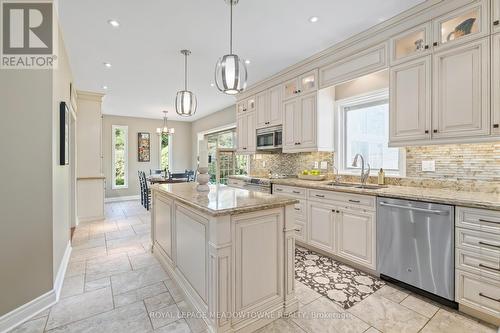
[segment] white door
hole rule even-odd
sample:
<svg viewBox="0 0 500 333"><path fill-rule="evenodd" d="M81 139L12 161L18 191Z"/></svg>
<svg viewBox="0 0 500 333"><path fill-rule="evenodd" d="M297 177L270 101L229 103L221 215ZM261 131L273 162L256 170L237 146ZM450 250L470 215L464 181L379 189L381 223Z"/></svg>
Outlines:
<svg viewBox="0 0 500 333"><path fill-rule="evenodd" d="M492 83L492 106L493 110L492 117L492 133L495 135L500 135L500 34L496 34L492 36L492 67L493 76ZM500 5L500 0L496 1L498 7Z"/></svg>
<svg viewBox="0 0 500 333"><path fill-rule="evenodd" d="M298 143L300 143L299 147L300 149L309 148L315 148L317 145L317 138L316 134L317 122L317 93L311 93L300 98L300 134L299 138Z"/></svg>
<svg viewBox="0 0 500 333"><path fill-rule="evenodd" d="M256 151L256 133L255 112L254 112L252 113L251 113L246 116L247 136L247 141L246 152L249 153L255 153Z"/></svg>
<svg viewBox="0 0 500 333"><path fill-rule="evenodd" d="M255 96L256 114L256 128L260 128L268 126L269 120L268 95L267 91L265 91L260 93Z"/></svg>
<svg viewBox="0 0 500 333"><path fill-rule="evenodd" d="M335 253L336 251L334 239L335 232L334 207L314 202L309 202L308 209L309 214L307 236L308 240L308 244L331 253Z"/></svg>
<svg viewBox="0 0 500 333"><path fill-rule="evenodd" d="M282 125L282 103L281 86L276 86L268 90L268 101L269 111L268 122L267 126L273 126Z"/></svg>
<svg viewBox="0 0 500 333"><path fill-rule="evenodd" d="M375 256L376 246L375 213L371 212L355 211L347 210L343 210L338 213L337 224L338 228L337 233L338 255L352 261L363 265L372 269L376 268Z"/></svg>
<svg viewBox="0 0 500 333"><path fill-rule="evenodd" d="M430 139L431 117L431 56L425 56L415 60L392 67L390 71L390 106L389 110L390 126L390 143L396 143L402 141L421 140Z"/></svg>
<svg viewBox="0 0 500 333"><path fill-rule="evenodd" d="M298 99L294 99L289 101L288 101L283 104L283 113L284 117L283 126L283 151L296 149L296 145L297 141L295 139L296 135L295 127L296 129L295 123L297 122L295 117L298 110Z"/></svg>
<svg viewBox="0 0 500 333"><path fill-rule="evenodd" d="M489 46L490 42L489 38L484 38L477 41L443 51L434 54L433 67L433 131L432 136L436 138L457 137L470 137L490 134L490 103L490 99Z"/></svg>
<svg viewBox="0 0 500 333"><path fill-rule="evenodd" d="M237 118L237 139L238 143L237 148L238 152L242 153L246 150L248 142L248 129L246 120L246 116L241 116Z"/></svg>

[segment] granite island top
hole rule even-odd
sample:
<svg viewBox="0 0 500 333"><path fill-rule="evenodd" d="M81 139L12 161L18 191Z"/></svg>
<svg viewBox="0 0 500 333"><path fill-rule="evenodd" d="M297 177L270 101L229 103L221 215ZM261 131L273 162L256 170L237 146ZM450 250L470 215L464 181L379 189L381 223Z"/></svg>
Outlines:
<svg viewBox="0 0 500 333"><path fill-rule="evenodd" d="M232 215L281 207L298 203L298 200L257 192L234 188L223 185L210 185L210 192L198 192L196 189L197 183L191 182L189 183L165 184L158 184L151 186L153 191L157 191L166 195L202 212L212 216Z"/></svg>
<svg viewBox="0 0 500 333"><path fill-rule="evenodd" d="M461 206L476 208L481 208L495 210L500 210L500 194L494 193L478 192L460 191L456 191L445 189L389 185L379 189L366 189L350 187L341 187L327 184L333 181L309 181L296 178L274 179L261 178L264 182L268 181L273 184L283 185L306 188L368 195L401 199L431 202ZM230 178L245 180L244 176L231 176Z"/></svg>

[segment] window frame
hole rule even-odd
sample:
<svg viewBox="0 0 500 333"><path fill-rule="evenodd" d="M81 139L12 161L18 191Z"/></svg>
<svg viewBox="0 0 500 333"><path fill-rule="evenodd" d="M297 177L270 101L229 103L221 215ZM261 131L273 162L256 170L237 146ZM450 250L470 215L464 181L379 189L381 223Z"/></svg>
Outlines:
<svg viewBox="0 0 500 333"><path fill-rule="evenodd" d="M112 125L112 133L111 131L112 139L112 168L111 172L112 180L112 189L127 189L129 184L128 173L128 164L129 160L128 151L128 126L124 125ZM116 129L120 129L124 131L125 135L124 141L124 185L116 185L116 180L115 165L116 163L115 156L116 138L115 133Z"/></svg>
<svg viewBox="0 0 500 333"><path fill-rule="evenodd" d="M172 157L173 148L172 150L173 144L173 139L174 135L169 133L168 138L168 152L169 156L168 161L168 167L167 171L172 171L173 155ZM161 156L162 146L161 148L162 142L162 137L163 133L157 133L158 139L158 169L162 169L161 160Z"/></svg>
<svg viewBox="0 0 500 333"><path fill-rule="evenodd" d="M357 105L378 102L378 101L387 100L387 104L389 104L389 90L385 88L383 89L377 90L343 99L335 102L335 128L337 133L335 137L335 145L336 157L334 160L334 164L340 175L350 175L359 176L360 172L358 169L346 168L346 160L345 153L346 131L346 125L345 108ZM399 148L399 170L384 170L386 176L399 177L406 177L406 150L403 148ZM377 176L379 169L372 168L370 172L370 176Z"/></svg>

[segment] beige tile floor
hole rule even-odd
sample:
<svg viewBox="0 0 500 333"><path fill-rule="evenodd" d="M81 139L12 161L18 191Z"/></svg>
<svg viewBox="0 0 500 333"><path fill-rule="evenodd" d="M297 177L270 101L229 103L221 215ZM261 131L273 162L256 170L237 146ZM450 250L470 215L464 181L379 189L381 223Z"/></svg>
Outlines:
<svg viewBox="0 0 500 333"><path fill-rule="evenodd" d="M127 333L154 332L199 333L206 332L207 328L202 320L190 317L183 318L183 313L192 311L190 306L183 298L182 294L149 251L150 245L150 214L135 201L106 204L106 220L82 224L77 227L73 240L73 250L61 294L61 299L57 304L16 328L12 332L38 333L45 332L86 332ZM301 310L289 318L279 319L258 332L298 332L302 333L341 332L496 332L495 328L392 286L386 286L346 311L297 281L296 289ZM164 315L156 316L149 313L159 313Z"/></svg>

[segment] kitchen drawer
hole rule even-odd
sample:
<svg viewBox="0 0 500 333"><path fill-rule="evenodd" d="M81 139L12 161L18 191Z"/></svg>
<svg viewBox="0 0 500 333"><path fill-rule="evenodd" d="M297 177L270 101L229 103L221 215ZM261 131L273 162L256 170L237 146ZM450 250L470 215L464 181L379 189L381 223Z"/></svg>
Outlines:
<svg viewBox="0 0 500 333"><path fill-rule="evenodd" d="M497 256L490 256L483 253L476 253L460 249L457 249L455 258L456 262L456 268L465 271L487 277L499 282L500 282L500 258Z"/></svg>
<svg viewBox="0 0 500 333"><path fill-rule="evenodd" d="M487 232L489 233L500 234L500 211L494 211L482 209L469 208L461 207L456 207L456 226L459 227Z"/></svg>
<svg viewBox="0 0 500 333"><path fill-rule="evenodd" d="M305 199L306 197L306 189L304 188L300 188L274 184L273 187L273 194L284 195L295 198L301 199Z"/></svg>
<svg viewBox="0 0 500 333"><path fill-rule="evenodd" d="M295 236L296 240L301 242L306 243L307 238L306 235L307 230L306 226L306 222L304 220L296 219L295 222Z"/></svg>
<svg viewBox="0 0 500 333"><path fill-rule="evenodd" d="M375 209L376 198L374 196L370 196L354 194L340 192L317 190L310 190L308 199L316 201L333 204L337 206L339 205L343 206L356 207L373 210Z"/></svg>
<svg viewBox="0 0 500 333"><path fill-rule="evenodd" d="M294 208L296 216L296 218L301 219L306 219L307 217L307 202L304 200L299 200L300 202L296 204L295 204Z"/></svg>
<svg viewBox="0 0 500 333"><path fill-rule="evenodd" d="M245 185L245 182L241 180L235 179L230 179L232 178L228 179L228 186L234 187L241 188Z"/></svg>
<svg viewBox="0 0 500 333"><path fill-rule="evenodd" d="M456 247L462 249L470 251L476 253L488 255L500 259L500 235L491 234L479 231L471 230L460 228L456 228L455 232L456 242Z"/></svg>
<svg viewBox="0 0 500 333"><path fill-rule="evenodd" d="M498 318L500 317L500 283L496 281L470 273L457 270L456 273L456 301L459 303Z"/></svg>

